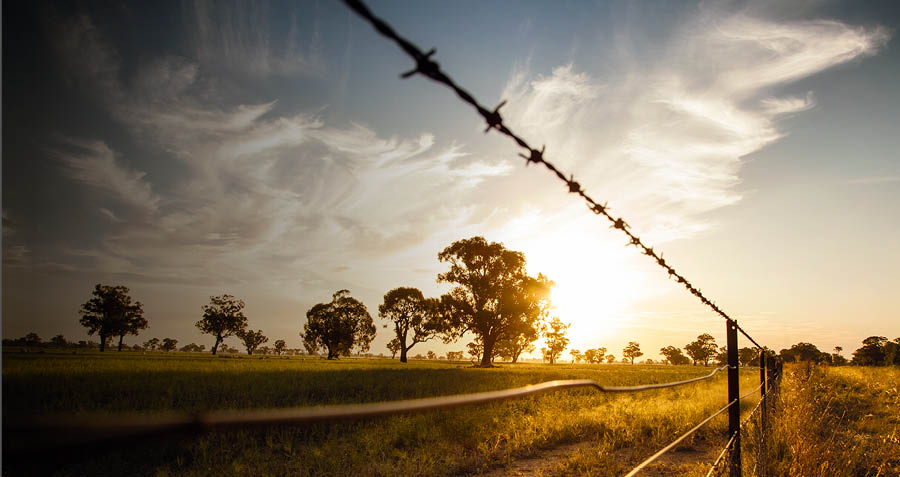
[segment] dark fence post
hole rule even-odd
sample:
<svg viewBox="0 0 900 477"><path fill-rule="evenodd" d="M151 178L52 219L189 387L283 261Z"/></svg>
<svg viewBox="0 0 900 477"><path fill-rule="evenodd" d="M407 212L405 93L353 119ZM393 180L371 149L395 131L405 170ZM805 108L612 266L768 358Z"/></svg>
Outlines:
<svg viewBox="0 0 900 477"><path fill-rule="evenodd" d="M732 404L729 407L729 436L734 436L734 439L730 462L730 477L737 477L741 476L741 451L740 428L739 375L739 358L737 338L737 325L731 320L726 320L727 337L728 381L728 402Z"/></svg>
<svg viewBox="0 0 900 477"><path fill-rule="evenodd" d="M757 462L756 467L760 475L766 475L767 467L767 462L766 450L768 434L768 413L769 385L766 366L767 358L766 350L761 348L759 357L760 375L760 382L761 386L760 391L762 401L760 412L760 421L759 429L757 433L758 438L757 447Z"/></svg>

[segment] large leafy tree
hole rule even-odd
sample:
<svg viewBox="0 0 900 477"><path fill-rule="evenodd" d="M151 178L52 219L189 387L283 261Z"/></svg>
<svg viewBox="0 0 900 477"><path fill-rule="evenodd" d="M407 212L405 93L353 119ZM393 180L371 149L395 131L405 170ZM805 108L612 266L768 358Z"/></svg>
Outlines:
<svg viewBox="0 0 900 477"><path fill-rule="evenodd" d="M264 343L268 342L268 338L264 336L261 330L254 331L252 330L242 330L235 335L241 340L245 347L248 355L252 355L254 351L256 351L258 347Z"/></svg>
<svg viewBox="0 0 900 477"><path fill-rule="evenodd" d="M631 340L623 350L623 357L629 359L632 365L634 364L634 359L643 355L643 353L640 349L640 344Z"/></svg>
<svg viewBox="0 0 900 477"><path fill-rule="evenodd" d="M859 365L867 365L869 366L885 364L887 356L886 350L886 346L889 342L887 338L883 336L870 336L862 341L862 347L853 352L852 363Z"/></svg>
<svg viewBox="0 0 900 477"><path fill-rule="evenodd" d="M429 340L437 336L440 330L440 323L438 319L438 311L439 301L435 299L426 299L419 289L408 287L400 287L389 291L384 296L383 304L379 305L379 317L392 323L399 347L400 361L406 364L408 351L415 345Z"/></svg>
<svg viewBox="0 0 900 477"><path fill-rule="evenodd" d="M307 351L311 354L324 347L328 353L328 359L335 359L342 355L348 355L355 345L362 352L368 351L370 343L375 338L376 328L373 321L364 304L350 296L349 290L340 290L334 293L331 303L318 303L307 312L307 322L304 326L304 332L300 333Z"/></svg>
<svg viewBox="0 0 900 477"><path fill-rule="evenodd" d="M474 237L454 242L438 254L438 259L449 264L449 270L438 275L438 282L456 285L451 291L441 297L442 323L446 342L457 339L467 332L472 332L481 346L480 363L481 367L490 367L492 359L497 355L497 343L505 339L512 339L525 327L538 328L549 307L549 292L552 282L541 274L536 277L527 276L525 256L521 252L509 250L499 243L489 242L482 237Z"/></svg>
<svg viewBox="0 0 900 477"><path fill-rule="evenodd" d="M279 355L285 350L286 346L286 344L284 340L276 340L274 343L273 350L274 354Z"/></svg>
<svg viewBox="0 0 900 477"><path fill-rule="evenodd" d="M232 336L246 329L248 321L242 310L246 304L241 300L226 294L219 296L210 296L210 304L202 306L203 316L195 325L204 333L214 335L216 340L211 353L216 356L219 346L225 338Z"/></svg>
<svg viewBox="0 0 900 477"><path fill-rule="evenodd" d="M114 335L119 337L118 352L122 349L123 339L126 334L138 335L139 330L148 328L148 322L143 316L142 304L138 302L132 302L132 298L128 295L129 289L124 286L105 286L97 283L92 293L92 298L82 305L80 323L87 328L89 336L97 333L100 339L100 351L104 351L107 344Z"/></svg>
<svg viewBox="0 0 900 477"><path fill-rule="evenodd" d="M708 365L709 360L715 356L718 350L714 337L707 333L705 333L698 336L697 340L685 346L685 350L695 366L699 362L703 362L704 366Z"/></svg>
<svg viewBox="0 0 900 477"><path fill-rule="evenodd" d="M660 355L661 353L669 364L676 365L688 364L691 361L682 353L681 349L674 346L668 346L660 349Z"/></svg>
<svg viewBox="0 0 900 477"><path fill-rule="evenodd" d="M550 364L554 364L556 360L569 344L569 339L565 336L570 325L562 322L558 317L554 317L549 323L544 335L546 347L542 349L543 356Z"/></svg>

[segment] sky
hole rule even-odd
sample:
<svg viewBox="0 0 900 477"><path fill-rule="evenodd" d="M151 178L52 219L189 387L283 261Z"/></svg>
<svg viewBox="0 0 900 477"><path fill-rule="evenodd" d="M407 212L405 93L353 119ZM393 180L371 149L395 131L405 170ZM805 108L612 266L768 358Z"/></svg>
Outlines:
<svg viewBox="0 0 900 477"><path fill-rule="evenodd" d="M2 337L36 332L45 339L60 333L70 340L88 339L77 313L96 283L125 285L142 305L151 327L125 342L135 344L154 337L212 345L194 326L210 296L228 293L244 300L250 327L299 349L306 310L343 288L362 301L380 326L377 309L388 289L411 285L434 297L449 290L435 279L446 267L436 255L453 241L478 235L525 253L529 274L543 273L555 282L553 314L570 324L570 349L605 347L619 358L627 341L638 341L649 359L668 344L681 347L707 331L724 344L724 322L632 247L543 168L525 166L514 143L496 133L484 134L481 119L449 90L422 77L399 79L413 62L340 2L161 2L9 2L3 5L2 208L3 216ZM546 156L629 223L634 231L762 344L777 350L801 341L852 351L869 335L900 336L900 44L900 9L895 2L808 1L790 2L419 2L369 1L370 9L423 49L436 48L435 61L485 105L508 101L500 112L510 127L535 145L546 145ZM464 350L469 336L449 346L433 340L410 352ZM371 351L385 354L390 330L380 328Z"/></svg>

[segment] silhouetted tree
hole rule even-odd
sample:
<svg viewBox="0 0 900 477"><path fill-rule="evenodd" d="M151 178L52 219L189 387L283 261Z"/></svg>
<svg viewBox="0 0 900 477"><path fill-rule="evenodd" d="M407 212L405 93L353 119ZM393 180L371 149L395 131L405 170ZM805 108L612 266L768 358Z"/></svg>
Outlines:
<svg viewBox="0 0 900 477"><path fill-rule="evenodd" d="M216 354L219 346L225 338L232 336L246 329L247 325L247 319L243 312L244 302L230 295L226 294L219 296L210 296L210 304L202 306L203 316L195 325L201 332L215 336L216 340L211 353Z"/></svg>
<svg viewBox="0 0 900 477"><path fill-rule="evenodd" d="M437 357L434 351L429 350L426 355L427 359L432 360L436 359Z"/></svg>
<svg viewBox="0 0 900 477"><path fill-rule="evenodd" d="M164 338L160 347L164 351L168 352L176 349L177 344L178 340L168 338Z"/></svg>
<svg viewBox="0 0 900 477"><path fill-rule="evenodd" d="M741 366L759 366L759 350L749 347L739 348L739 359Z"/></svg>
<svg viewBox="0 0 900 477"><path fill-rule="evenodd" d="M433 299L426 299L420 290L410 287L400 287L389 291L384 296L383 304L379 305L379 317L393 323L394 331L399 344L400 359L403 363L407 362L407 353L415 345L429 340L437 336L441 324L438 313L439 300Z"/></svg>
<svg viewBox="0 0 900 477"><path fill-rule="evenodd" d="M448 351L446 354L448 362L449 361L461 361L463 358L463 351Z"/></svg>
<svg viewBox="0 0 900 477"><path fill-rule="evenodd" d="M273 351L276 355L280 355L285 350L286 344L284 340L276 340L274 343L273 347Z"/></svg>
<svg viewBox="0 0 900 477"><path fill-rule="evenodd" d="M668 363L674 365L681 365L690 363L690 359L685 356L680 349L673 346L669 346L660 349L660 354L662 354L665 358Z"/></svg>
<svg viewBox="0 0 900 477"><path fill-rule="evenodd" d="M626 347L623 349L623 353L624 357L630 359L632 366L634 363L634 359L643 355L640 349L640 345L636 342L633 341L628 343Z"/></svg>
<svg viewBox="0 0 900 477"><path fill-rule="evenodd" d="M144 343L143 348L146 350L153 351L157 349L159 345L160 341L158 338L152 338Z"/></svg>
<svg viewBox="0 0 900 477"><path fill-rule="evenodd" d="M51 343L55 346L60 347L64 347L68 344L65 339L63 335L59 334L51 338Z"/></svg>
<svg viewBox="0 0 900 477"><path fill-rule="evenodd" d="M455 340L467 332L471 332L479 339L483 348L480 365L488 368L497 351L495 347L500 340L514 338L516 333L528 326L536 327L549 307L549 292L553 282L542 275L531 277L526 274L524 253L506 249L502 244L494 242L489 243L481 236L454 242L437 255L440 261L449 263L451 269L438 275L438 282L456 284L451 292L440 297L445 341Z"/></svg>
<svg viewBox="0 0 900 477"><path fill-rule="evenodd" d="M554 317L548 324L548 329L544 333L546 347L542 349L543 356L550 364L554 364L555 362L568 345L569 339L565 336L570 325L562 322L558 317Z"/></svg>
<svg viewBox="0 0 900 477"><path fill-rule="evenodd" d="M713 336L707 333L705 333L698 336L697 340L686 345L684 349L693 361L694 366L699 362L703 362L704 366L707 366L710 359L714 357L718 349Z"/></svg>
<svg viewBox="0 0 900 477"><path fill-rule="evenodd" d="M778 353L785 362L802 362L807 361L817 363L827 362L830 361L830 355L821 351L813 344L804 342L800 342L791 346L789 349L783 349Z"/></svg>
<svg viewBox="0 0 900 477"><path fill-rule="evenodd" d="M888 339L883 336L870 336L862 341L863 346L855 351L853 353L852 363L857 365L872 366L883 365L886 361L886 357L885 349Z"/></svg>
<svg viewBox="0 0 900 477"><path fill-rule="evenodd" d="M178 351L185 352L200 352L204 351L205 347L205 345L198 345L195 343L191 343L189 344L184 346Z"/></svg>
<svg viewBox="0 0 900 477"><path fill-rule="evenodd" d="M614 363L616 359L614 355L610 354L608 355L606 355L606 360L608 364L612 364Z"/></svg>
<svg viewBox="0 0 900 477"><path fill-rule="evenodd" d="M118 350L121 351L124 334L137 334L139 330L147 328L147 322L143 317L143 310L140 302L133 302L128 294L129 290L126 286L105 286L97 284L89 301L83 304L80 311L81 315L80 323L87 328L89 336L97 333L100 338L100 351L104 351L109 340L116 335L120 337Z"/></svg>
<svg viewBox="0 0 900 477"><path fill-rule="evenodd" d="M387 347L389 351L391 351L392 355L391 359L395 359L396 355L400 350L402 346L398 338L395 338L388 342Z"/></svg>
<svg viewBox="0 0 900 477"><path fill-rule="evenodd" d="M34 347L38 346L42 343L42 339L40 338L38 334L32 332L27 334L23 337L21 341L25 346Z"/></svg>
<svg viewBox="0 0 900 477"><path fill-rule="evenodd" d="M236 336L241 340L245 347L248 355L252 355L261 344L268 342L268 338L264 336L261 330L254 331L252 330L242 330L236 333Z"/></svg>
<svg viewBox="0 0 900 477"><path fill-rule="evenodd" d="M328 352L328 359L334 359L342 355L347 355L355 345L362 352L368 351L370 343L375 337L376 329L373 321L364 304L351 297L349 290L340 290L334 293L331 303L320 303L312 307L307 313L307 322L304 326L304 333L300 333L306 348L310 353L315 352L322 347L326 348Z"/></svg>

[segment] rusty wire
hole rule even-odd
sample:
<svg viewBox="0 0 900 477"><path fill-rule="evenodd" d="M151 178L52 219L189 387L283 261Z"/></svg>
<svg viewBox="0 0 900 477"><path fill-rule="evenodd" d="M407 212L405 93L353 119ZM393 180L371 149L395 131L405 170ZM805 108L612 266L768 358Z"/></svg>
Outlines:
<svg viewBox="0 0 900 477"><path fill-rule="evenodd" d="M525 160L526 165L535 164L542 165L566 185L568 191L581 197L587 204L589 209L596 214L604 217L611 223L611 227L619 230L628 237L627 245L637 247L667 272L669 277L684 285L687 290L715 312L736 326L740 332L759 348L763 348L726 313L700 291L663 258L663 254L655 251L630 230L629 224L621 217L616 217L611 214L606 202L601 203L588 195L572 175L567 176L556 166L544 157L546 147L542 146L539 151L506 126L499 110L507 101L502 101L492 109L483 106L469 93L450 78L433 59L436 49L424 52L414 44L400 35L385 21L375 16L367 6L359 0L344 0L348 7L370 23L378 33L395 42L415 63L415 68L400 75L404 79L418 74L451 88L462 101L472 106L483 119L486 125L485 133L494 130L512 139L525 152L518 155Z"/></svg>

